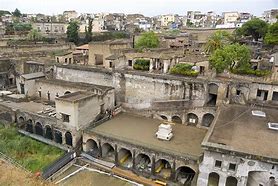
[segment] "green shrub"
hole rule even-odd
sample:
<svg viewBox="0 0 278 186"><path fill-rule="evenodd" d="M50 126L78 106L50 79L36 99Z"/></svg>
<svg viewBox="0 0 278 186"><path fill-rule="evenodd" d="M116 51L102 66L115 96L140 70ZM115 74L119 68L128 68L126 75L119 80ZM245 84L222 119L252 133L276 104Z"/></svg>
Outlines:
<svg viewBox="0 0 278 186"><path fill-rule="evenodd" d="M176 64L175 66L170 69L170 74L175 74L179 75L190 76L194 77L198 76L199 72L192 70L193 65L185 64Z"/></svg>
<svg viewBox="0 0 278 186"><path fill-rule="evenodd" d="M235 74L246 75L252 75L260 77L266 76L271 74L271 71L267 70L255 70L248 68L250 69L241 68L237 68L239 69L233 69L231 72Z"/></svg>
<svg viewBox="0 0 278 186"><path fill-rule="evenodd" d="M148 71L149 69L150 64L150 60L142 59L137 59L134 64L133 67L134 69L139 70Z"/></svg>

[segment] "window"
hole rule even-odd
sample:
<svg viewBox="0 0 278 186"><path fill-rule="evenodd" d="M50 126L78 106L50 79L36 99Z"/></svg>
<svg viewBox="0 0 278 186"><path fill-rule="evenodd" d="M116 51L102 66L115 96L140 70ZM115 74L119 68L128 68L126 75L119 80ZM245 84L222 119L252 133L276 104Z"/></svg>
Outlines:
<svg viewBox="0 0 278 186"><path fill-rule="evenodd" d="M67 58L65 58L65 63L67 63Z"/></svg>
<svg viewBox="0 0 278 186"><path fill-rule="evenodd" d="M258 89L257 92L257 97L260 97L262 93L262 91Z"/></svg>
<svg viewBox="0 0 278 186"><path fill-rule="evenodd" d="M109 68L112 68L113 64L113 62L111 60L109 63Z"/></svg>
<svg viewBox="0 0 278 186"><path fill-rule="evenodd" d="M66 114L61 113L63 122L69 122L69 118L70 116Z"/></svg>
<svg viewBox="0 0 278 186"><path fill-rule="evenodd" d="M232 163L230 163L229 166L229 170L235 171L236 167L236 164Z"/></svg>
<svg viewBox="0 0 278 186"><path fill-rule="evenodd" d="M71 62L72 58L69 58L69 64L71 64Z"/></svg>
<svg viewBox="0 0 278 186"><path fill-rule="evenodd" d="M131 68L132 64L132 60L128 60L128 66L130 66Z"/></svg>
<svg viewBox="0 0 278 186"><path fill-rule="evenodd" d="M278 101L278 92L273 92L272 99L274 101Z"/></svg>
<svg viewBox="0 0 278 186"><path fill-rule="evenodd" d="M241 90L236 90L236 95L238 95L239 96L241 92Z"/></svg>
<svg viewBox="0 0 278 186"><path fill-rule="evenodd" d="M59 57L57 57L57 63L59 63Z"/></svg>
<svg viewBox="0 0 278 186"><path fill-rule="evenodd" d="M215 163L215 167L221 168L222 162L223 161L216 160Z"/></svg>

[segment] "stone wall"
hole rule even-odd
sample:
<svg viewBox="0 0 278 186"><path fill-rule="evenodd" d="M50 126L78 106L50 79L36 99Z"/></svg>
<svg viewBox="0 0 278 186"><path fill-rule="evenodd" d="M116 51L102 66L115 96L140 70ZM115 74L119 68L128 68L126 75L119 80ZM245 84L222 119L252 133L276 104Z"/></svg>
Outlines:
<svg viewBox="0 0 278 186"><path fill-rule="evenodd" d="M238 186L243 186L248 185L247 182L249 173L254 172L265 172L267 176L265 181L267 182L271 176L277 179L278 177L278 165L277 165L256 160L249 159L246 157L241 157L233 155L209 151L205 151L203 161L200 165L199 170L200 171L197 186L208 186L209 176L211 173L215 173L219 175L219 186L223 186L226 185L226 181L228 177L235 177L238 181ZM216 160L221 161L220 167L215 166ZM230 165L231 163L236 165L234 170L231 170Z"/></svg>

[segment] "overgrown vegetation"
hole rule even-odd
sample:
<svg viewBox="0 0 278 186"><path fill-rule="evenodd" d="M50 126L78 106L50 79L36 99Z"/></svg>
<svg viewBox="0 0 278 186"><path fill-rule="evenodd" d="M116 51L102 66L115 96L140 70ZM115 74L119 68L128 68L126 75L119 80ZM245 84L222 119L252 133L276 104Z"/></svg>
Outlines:
<svg viewBox="0 0 278 186"><path fill-rule="evenodd" d="M264 42L269 45L278 45L278 20L277 22L269 26L268 31L266 34L265 39L264 37Z"/></svg>
<svg viewBox="0 0 278 186"><path fill-rule="evenodd" d="M232 44L226 46L222 48L217 49L209 58L210 64L219 73L223 72L224 70L228 70L233 73L260 76L265 76L270 74L270 70L261 70L259 69L255 70L251 68L251 63L250 65L251 57L250 51L247 46L238 44Z"/></svg>
<svg viewBox="0 0 278 186"><path fill-rule="evenodd" d="M268 24L264 21L258 18L254 18L247 22L242 25L242 27L237 29L236 33L239 35L247 36L251 36L255 41L258 41L258 39L263 38L265 38L264 37L268 30Z"/></svg>
<svg viewBox="0 0 278 186"><path fill-rule="evenodd" d="M191 76L195 77L198 76L199 72L192 69L193 65L188 64L184 64L180 63L181 64L177 64L170 69L170 74L174 74L187 76Z"/></svg>
<svg viewBox="0 0 278 186"><path fill-rule="evenodd" d="M150 60L142 59L137 59L134 64L133 67L134 69L139 70L148 71L149 69L150 64Z"/></svg>
<svg viewBox="0 0 278 186"><path fill-rule="evenodd" d="M6 128L0 124L0 151L5 154L14 159L25 167L33 172L40 171L61 156L64 152L58 148L50 146L32 139L28 137L21 135L18 133L15 127L10 127Z"/></svg>
<svg viewBox="0 0 278 186"><path fill-rule="evenodd" d="M152 32L145 32L140 36L135 45L135 49L136 48L140 50L147 48L155 48L159 47L160 41L159 42L159 37L155 33L151 31Z"/></svg>
<svg viewBox="0 0 278 186"><path fill-rule="evenodd" d="M92 40L93 41L103 41L115 39L119 39L130 38L130 35L128 33L124 32L107 32L97 35L93 35Z"/></svg>

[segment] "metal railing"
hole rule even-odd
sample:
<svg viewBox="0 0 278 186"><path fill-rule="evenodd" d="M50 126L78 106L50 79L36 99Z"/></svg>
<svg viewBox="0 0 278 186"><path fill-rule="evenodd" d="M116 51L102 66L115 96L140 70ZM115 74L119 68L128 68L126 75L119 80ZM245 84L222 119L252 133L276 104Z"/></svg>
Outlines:
<svg viewBox="0 0 278 186"><path fill-rule="evenodd" d="M65 154L65 155L58 159L50 165L44 169L43 170L42 174L42 178L47 179L58 171L66 165L76 157L76 153L75 151L71 151Z"/></svg>

